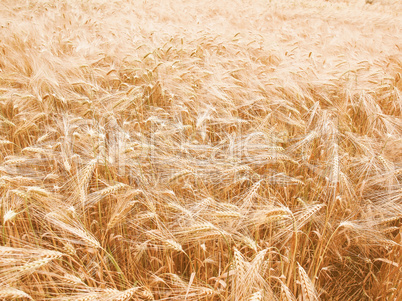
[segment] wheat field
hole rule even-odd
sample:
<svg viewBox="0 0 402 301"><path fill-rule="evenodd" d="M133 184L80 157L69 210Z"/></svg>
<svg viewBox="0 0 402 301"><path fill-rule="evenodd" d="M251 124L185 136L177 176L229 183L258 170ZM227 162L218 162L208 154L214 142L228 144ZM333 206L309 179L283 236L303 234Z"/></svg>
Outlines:
<svg viewBox="0 0 402 301"><path fill-rule="evenodd" d="M371 5L362 0L252 0L165 0L161 1L133 0L0 0L0 300L115 300L288 300L310 301L321 300L402 300L402 2L398 0L375 0Z"/></svg>

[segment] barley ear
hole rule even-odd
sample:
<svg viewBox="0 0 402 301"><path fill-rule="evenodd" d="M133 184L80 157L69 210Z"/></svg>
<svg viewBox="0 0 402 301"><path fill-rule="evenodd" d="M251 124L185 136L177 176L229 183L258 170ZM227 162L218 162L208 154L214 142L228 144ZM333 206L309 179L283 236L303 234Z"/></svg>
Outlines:
<svg viewBox="0 0 402 301"><path fill-rule="evenodd" d="M301 284L303 300L306 301L318 301L319 299L314 287L309 277L303 267L298 263L298 269L299 279Z"/></svg>

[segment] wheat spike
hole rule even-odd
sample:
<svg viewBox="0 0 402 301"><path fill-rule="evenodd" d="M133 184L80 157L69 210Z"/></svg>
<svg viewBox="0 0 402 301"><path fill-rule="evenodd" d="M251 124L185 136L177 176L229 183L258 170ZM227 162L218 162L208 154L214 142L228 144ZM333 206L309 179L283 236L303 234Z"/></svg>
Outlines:
<svg viewBox="0 0 402 301"><path fill-rule="evenodd" d="M204 287L200 289L199 289L197 293L198 296L201 297L211 296L215 294L215 291L213 289L205 287Z"/></svg>
<svg viewBox="0 0 402 301"><path fill-rule="evenodd" d="M95 159L93 159L87 164L81 172L79 178L79 186L82 187L86 187L94 171L97 160Z"/></svg>
<svg viewBox="0 0 402 301"><path fill-rule="evenodd" d="M167 182L170 183L174 182L175 181L188 175L192 174L192 171L188 170L184 170L182 171L177 173L170 177Z"/></svg>
<svg viewBox="0 0 402 301"><path fill-rule="evenodd" d="M28 194L32 194L34 196L45 197L49 197L50 195L50 193L46 190L39 187L37 187L32 186L27 189Z"/></svg>
<svg viewBox="0 0 402 301"><path fill-rule="evenodd" d="M0 298L2 298L6 300L12 300L22 298L33 300L33 298L28 294L21 290L15 288L7 287L5 288L0 288Z"/></svg>
<svg viewBox="0 0 402 301"><path fill-rule="evenodd" d="M47 154L47 151L42 148L32 147L27 147L22 150L24 152L30 152L42 154Z"/></svg>
<svg viewBox="0 0 402 301"><path fill-rule="evenodd" d="M68 300L85 301L93 301L101 299L99 298L99 294L89 293L90 294L86 294L86 296L76 298L66 299Z"/></svg>
<svg viewBox="0 0 402 301"><path fill-rule="evenodd" d="M9 191L13 194L21 198L21 199L25 199L29 198L28 194L26 192L16 189L12 189L14 190Z"/></svg>
<svg viewBox="0 0 402 301"><path fill-rule="evenodd" d="M301 216L297 218L298 226L299 227L303 226L312 216L322 208L326 205L323 204L316 204L307 209Z"/></svg>
<svg viewBox="0 0 402 301"><path fill-rule="evenodd" d="M69 255L73 256L76 255L76 250L73 245L70 242L66 241L68 242L64 242L63 250L65 250L65 252Z"/></svg>
<svg viewBox="0 0 402 301"><path fill-rule="evenodd" d="M264 262L264 259L266 255L268 250L266 249L264 249L257 253L257 254L253 260L252 259L251 265L247 272L247 275L250 275L252 277L251 275L256 275L260 272Z"/></svg>
<svg viewBox="0 0 402 301"><path fill-rule="evenodd" d="M97 191L97 193L103 196L105 196L116 192L117 191L125 188L128 187L126 184L122 183L118 183L118 184L105 188L101 190Z"/></svg>
<svg viewBox="0 0 402 301"><path fill-rule="evenodd" d="M236 275L237 280L235 281L243 281L241 280L245 278L244 277L246 270L244 258L238 249L234 247L234 264Z"/></svg>
<svg viewBox="0 0 402 301"><path fill-rule="evenodd" d="M296 301L296 299L288 287L281 281L281 299L285 301Z"/></svg>
<svg viewBox="0 0 402 301"><path fill-rule="evenodd" d="M72 284L80 284L85 285L83 281L78 277L71 274L64 274L63 279L66 282Z"/></svg>
<svg viewBox="0 0 402 301"><path fill-rule="evenodd" d="M190 233L194 233L207 232L217 230L217 229L213 224L208 222L203 222L205 223L196 223L192 226L187 228L186 231Z"/></svg>
<svg viewBox="0 0 402 301"><path fill-rule="evenodd" d="M165 239L167 240L163 240L164 244L170 249L172 249L178 252L184 252L182 246L177 242L172 239Z"/></svg>
<svg viewBox="0 0 402 301"><path fill-rule="evenodd" d="M78 237L89 246L92 248L97 249L101 247L100 244L94 235L93 235L85 229L78 223L74 220L69 219L68 217L62 216L54 212L52 212L46 215L47 220L60 229L68 232L74 236Z"/></svg>
<svg viewBox="0 0 402 301"><path fill-rule="evenodd" d="M251 295L248 299L248 301L262 301L263 299L263 290L260 290L256 292Z"/></svg>
<svg viewBox="0 0 402 301"><path fill-rule="evenodd" d="M336 185L338 183L339 179L339 162L338 145L336 144L334 144L332 152L333 152L332 166L330 178L330 181L332 185Z"/></svg>
<svg viewBox="0 0 402 301"><path fill-rule="evenodd" d="M12 142L8 140L6 140L0 139L0 145L5 145L12 144Z"/></svg>
<svg viewBox="0 0 402 301"><path fill-rule="evenodd" d="M6 165L17 165L22 164L27 162L29 160L26 158L21 157L19 158L7 158L5 162Z"/></svg>
<svg viewBox="0 0 402 301"><path fill-rule="evenodd" d="M253 199L261 185L261 181L263 180L260 180L252 186L248 193L242 201L242 205L240 206L240 210L241 212L247 209L250 205Z"/></svg>
<svg viewBox="0 0 402 301"><path fill-rule="evenodd" d="M380 224L384 224L391 223L400 219L402 219L402 215L397 215L390 217L382 219L381 218Z"/></svg>
<svg viewBox="0 0 402 301"><path fill-rule="evenodd" d="M246 245L251 249L256 252L258 252L258 246L257 242L253 239L247 236L241 236L241 238L240 238L245 244Z"/></svg>
<svg viewBox="0 0 402 301"><path fill-rule="evenodd" d="M237 219L242 218L242 214L238 212L230 211L218 211L213 214L219 219L227 219L231 220L232 219Z"/></svg>
<svg viewBox="0 0 402 301"><path fill-rule="evenodd" d="M154 296L153 296L152 292L147 289L145 289L141 291L140 290L139 294L141 297L142 298L146 300L154 300Z"/></svg>
<svg viewBox="0 0 402 301"><path fill-rule="evenodd" d="M377 157L379 161L383 164L384 168L388 171L392 170L392 168L391 168L389 163L387 161L382 155L378 155Z"/></svg>
<svg viewBox="0 0 402 301"><path fill-rule="evenodd" d="M318 301L319 299L312 283L306 272L303 268L298 262L298 271L300 283L301 283L303 300L308 301Z"/></svg>
<svg viewBox="0 0 402 301"><path fill-rule="evenodd" d="M16 214L16 212L12 210L8 210L3 216L3 224L6 224L8 222L12 222L18 214L17 212Z"/></svg>
<svg viewBox="0 0 402 301"><path fill-rule="evenodd" d="M139 288L137 287L133 287L135 288L128 289L122 292L119 292L119 294L115 294L117 295L109 300L121 301L125 301L128 300L135 295Z"/></svg>
<svg viewBox="0 0 402 301"><path fill-rule="evenodd" d="M20 267L20 270L25 272L37 269L42 266L45 265L51 261L55 259L60 258L63 254L59 252L54 251L50 251L46 250L47 251L43 251L42 254L45 257L38 260L31 262L25 264Z"/></svg>
<svg viewBox="0 0 402 301"><path fill-rule="evenodd" d="M277 221L287 219L291 216L291 213L289 209L277 208L273 209L265 210L260 210L256 211L254 215L254 219L257 225L263 225L271 223Z"/></svg>
<svg viewBox="0 0 402 301"><path fill-rule="evenodd" d="M396 226L392 226L381 230L384 234L391 233L395 231L400 230L400 227Z"/></svg>
<svg viewBox="0 0 402 301"><path fill-rule="evenodd" d="M131 202L126 202L121 206L119 206L123 208L117 208L117 209L111 217L108 223L107 228L108 229L110 229L114 227L117 223L123 219L124 215L126 215L132 208L136 203L135 201L129 201ZM149 218L155 218L156 216L155 212L154 214L155 216Z"/></svg>

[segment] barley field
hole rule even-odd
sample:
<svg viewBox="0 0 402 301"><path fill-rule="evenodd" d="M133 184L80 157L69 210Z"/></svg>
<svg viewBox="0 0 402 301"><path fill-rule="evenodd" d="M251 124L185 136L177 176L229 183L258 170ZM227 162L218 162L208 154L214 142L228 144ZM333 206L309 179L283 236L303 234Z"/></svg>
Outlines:
<svg viewBox="0 0 402 301"><path fill-rule="evenodd" d="M402 300L402 2L398 0L375 0L371 5L362 0L218 0L107 0L0 0L0 300L118 301L129 300L231 300L235 301Z"/></svg>

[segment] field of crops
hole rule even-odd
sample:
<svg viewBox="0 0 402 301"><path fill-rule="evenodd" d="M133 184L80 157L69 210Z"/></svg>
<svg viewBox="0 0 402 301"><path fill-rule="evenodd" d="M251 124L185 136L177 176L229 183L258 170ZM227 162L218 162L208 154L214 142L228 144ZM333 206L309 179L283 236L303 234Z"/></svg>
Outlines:
<svg viewBox="0 0 402 301"><path fill-rule="evenodd" d="M120 0L0 0L0 300L120 301L137 300L226 300L240 301L279 300L315 301L320 300L402 300L402 2L398 0L375 0L371 5L362 0L230 0Z"/></svg>

